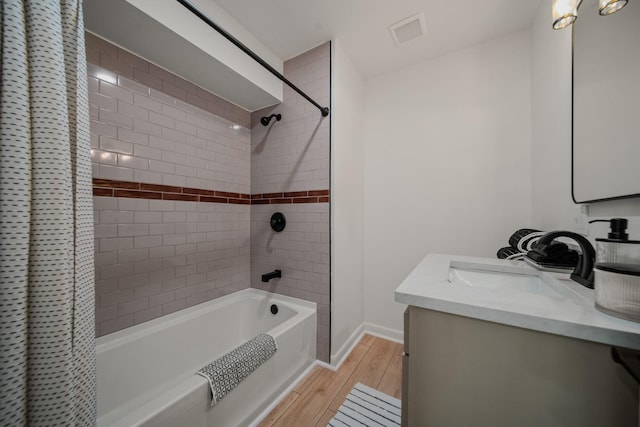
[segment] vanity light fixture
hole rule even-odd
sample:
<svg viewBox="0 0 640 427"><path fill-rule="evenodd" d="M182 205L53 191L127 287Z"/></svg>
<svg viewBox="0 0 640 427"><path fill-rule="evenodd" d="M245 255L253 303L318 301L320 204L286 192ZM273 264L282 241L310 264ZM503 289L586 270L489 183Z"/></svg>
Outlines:
<svg viewBox="0 0 640 427"><path fill-rule="evenodd" d="M581 0L553 0L552 9L553 29L556 30L562 29L567 27L574 23L577 18L578 9L583 1ZM628 0L599 0L599 14L604 16L614 13L622 8L627 4Z"/></svg>
<svg viewBox="0 0 640 427"><path fill-rule="evenodd" d="M577 10L583 0L553 0L552 10L553 24L553 29L557 30L565 28L572 24L577 18Z"/></svg>
<svg viewBox="0 0 640 427"><path fill-rule="evenodd" d="M622 8L627 4L628 0L599 0L599 14L604 16L605 15L609 15L616 12Z"/></svg>

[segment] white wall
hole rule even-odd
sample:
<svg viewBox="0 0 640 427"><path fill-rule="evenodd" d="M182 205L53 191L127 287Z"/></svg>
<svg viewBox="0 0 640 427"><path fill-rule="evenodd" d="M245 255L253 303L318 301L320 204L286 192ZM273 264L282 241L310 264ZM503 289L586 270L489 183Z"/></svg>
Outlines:
<svg viewBox="0 0 640 427"><path fill-rule="evenodd" d="M550 5L545 2L541 5L531 28L532 153L532 171L533 185L532 214L533 226L544 230L561 229L580 231L576 222L580 215L580 206L573 203L571 196L571 30L555 31L551 29L549 9ZM589 219L598 218L625 217L629 219L629 233L631 238L640 239L640 198L589 204ZM607 224L593 224L588 227L588 235L592 240L596 237L606 237Z"/></svg>
<svg viewBox="0 0 640 427"><path fill-rule="evenodd" d="M363 213L363 130L364 82L345 52L340 40L335 40L332 45L332 123L332 183L331 187L332 255L332 345L332 363L336 362L349 344L348 339L363 322Z"/></svg>
<svg viewBox="0 0 640 427"><path fill-rule="evenodd" d="M544 1L540 7L531 28L531 90L532 112L532 178L533 190L532 211L533 227L549 231L559 229L578 231L576 220L580 214L580 207L573 203L571 196L571 36L571 30L555 31L551 28L550 5Z"/></svg>
<svg viewBox="0 0 640 427"><path fill-rule="evenodd" d="M394 302L394 290L428 251L493 257L515 229L529 225L531 216L531 98L530 94L529 33L522 31L503 38L475 46L368 80L365 85L364 238L365 322L401 331L403 306Z"/></svg>

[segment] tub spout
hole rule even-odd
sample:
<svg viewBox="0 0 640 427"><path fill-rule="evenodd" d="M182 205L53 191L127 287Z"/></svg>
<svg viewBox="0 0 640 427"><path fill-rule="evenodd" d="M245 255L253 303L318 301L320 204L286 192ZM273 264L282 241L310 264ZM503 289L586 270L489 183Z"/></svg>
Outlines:
<svg viewBox="0 0 640 427"><path fill-rule="evenodd" d="M262 282L268 282L272 279L277 278L281 278L282 276L281 270L273 270L275 271L265 274L262 275Z"/></svg>

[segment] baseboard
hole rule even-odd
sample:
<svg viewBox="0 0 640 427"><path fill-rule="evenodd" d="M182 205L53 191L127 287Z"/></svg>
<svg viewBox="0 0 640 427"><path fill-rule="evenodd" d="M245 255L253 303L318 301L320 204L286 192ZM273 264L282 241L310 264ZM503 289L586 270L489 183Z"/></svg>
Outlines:
<svg viewBox="0 0 640 427"><path fill-rule="evenodd" d="M404 343L404 335L402 330L397 330L365 322L364 324L364 332L368 334L376 336L381 338L400 343Z"/></svg>
<svg viewBox="0 0 640 427"><path fill-rule="evenodd" d="M364 334L364 323L357 327L356 329L336 353L331 355L330 359L330 363L331 369L337 370L348 356Z"/></svg>
<svg viewBox="0 0 640 427"><path fill-rule="evenodd" d="M384 327L365 322L364 322L355 330L343 345L336 353L331 355L331 364L324 366L335 371L339 368L346 358L361 339L364 334L368 334L399 343L403 343L404 339L403 331Z"/></svg>

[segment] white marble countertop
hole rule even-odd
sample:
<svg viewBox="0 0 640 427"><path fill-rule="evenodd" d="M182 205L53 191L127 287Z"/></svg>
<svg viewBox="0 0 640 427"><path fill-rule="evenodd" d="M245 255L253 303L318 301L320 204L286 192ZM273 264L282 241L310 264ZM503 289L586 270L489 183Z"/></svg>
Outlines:
<svg viewBox="0 0 640 427"><path fill-rule="evenodd" d="M452 262L460 266L478 264L489 266L493 270L515 273L534 274L543 277L550 274L538 270L521 261L510 261L497 259L438 254L428 254L415 268L395 291L395 301L408 305L549 333L612 345L636 349L640 349L640 323L629 321L608 315L597 310L594 304L594 291L569 280L560 280L558 290L562 295L554 297L517 291L510 291L452 285L447 280ZM558 279L568 279L568 275L552 275Z"/></svg>

